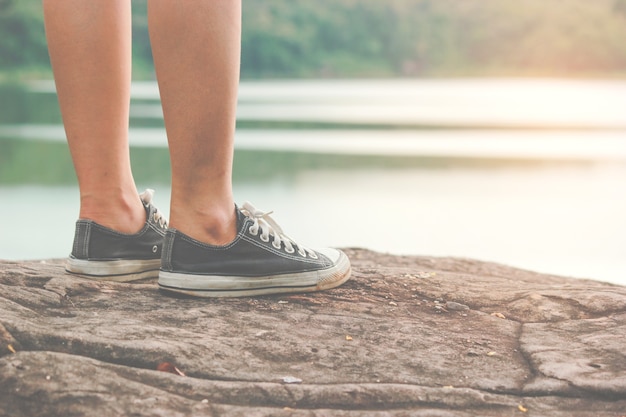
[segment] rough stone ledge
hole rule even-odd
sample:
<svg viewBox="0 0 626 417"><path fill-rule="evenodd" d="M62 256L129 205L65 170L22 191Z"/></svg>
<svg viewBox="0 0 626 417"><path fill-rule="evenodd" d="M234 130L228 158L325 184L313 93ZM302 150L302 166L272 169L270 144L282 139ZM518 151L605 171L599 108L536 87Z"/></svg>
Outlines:
<svg viewBox="0 0 626 417"><path fill-rule="evenodd" d="M62 260L19 262L0 261L0 416L181 416L185 415L264 416L587 416L626 417L626 287L591 281L545 275L467 259L395 256L350 248L355 277L340 288L322 293L216 300L169 297L157 291L154 280L131 284L92 281L65 274Z"/></svg>

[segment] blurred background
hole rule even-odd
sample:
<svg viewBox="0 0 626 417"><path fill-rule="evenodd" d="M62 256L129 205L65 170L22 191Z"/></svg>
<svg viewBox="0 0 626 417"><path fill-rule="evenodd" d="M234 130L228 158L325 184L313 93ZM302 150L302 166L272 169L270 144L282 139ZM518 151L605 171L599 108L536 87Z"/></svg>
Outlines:
<svg viewBox="0 0 626 417"><path fill-rule="evenodd" d="M626 284L626 0L582 0L506 2L491 0L244 0L242 71L238 113L234 181L236 201L250 200L261 209L274 210L274 218L296 239L313 246L323 245L363 247L390 253L477 258L543 272ZM0 259L58 258L69 255L78 208L78 191L59 112L48 59L40 0L0 0ZM138 188L156 188L156 202L164 212L168 212L171 174L147 30L146 1L133 0L133 80L130 128L131 152Z"/></svg>

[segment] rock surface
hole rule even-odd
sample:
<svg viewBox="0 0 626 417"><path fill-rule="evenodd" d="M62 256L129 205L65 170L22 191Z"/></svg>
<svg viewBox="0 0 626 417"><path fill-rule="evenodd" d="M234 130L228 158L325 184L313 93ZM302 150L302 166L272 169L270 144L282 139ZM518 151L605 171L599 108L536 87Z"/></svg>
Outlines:
<svg viewBox="0 0 626 417"><path fill-rule="evenodd" d="M213 300L171 297L158 292L154 280L128 284L90 281L65 274L61 260L22 262L0 261L0 416L377 416L583 416L620 417L626 415L626 287L539 274L498 265L463 259L394 256L355 249L347 251L353 263L353 278L342 287L322 293Z"/></svg>

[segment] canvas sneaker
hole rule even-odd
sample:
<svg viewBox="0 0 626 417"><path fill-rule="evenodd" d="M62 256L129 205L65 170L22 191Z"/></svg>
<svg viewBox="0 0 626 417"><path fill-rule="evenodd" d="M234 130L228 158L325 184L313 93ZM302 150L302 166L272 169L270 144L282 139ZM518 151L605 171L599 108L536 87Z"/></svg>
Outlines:
<svg viewBox="0 0 626 417"><path fill-rule="evenodd" d="M91 220L79 219L76 223L75 233L72 252L66 264L66 271L93 279L125 282L158 276L165 232L167 228L167 220L152 203L153 191L149 189L139 194L146 213L146 223L140 231L134 234L122 233L103 226Z"/></svg>
<svg viewBox="0 0 626 417"><path fill-rule="evenodd" d="M349 279L351 272L350 261L342 251L330 248L314 250L299 244L285 234L277 223L266 213L256 209L252 204L246 202L242 207L236 209L238 233L233 242L223 246L209 245L196 240L174 229L167 229L158 282L161 289L168 291L203 297L230 297L315 291L337 287Z"/></svg>

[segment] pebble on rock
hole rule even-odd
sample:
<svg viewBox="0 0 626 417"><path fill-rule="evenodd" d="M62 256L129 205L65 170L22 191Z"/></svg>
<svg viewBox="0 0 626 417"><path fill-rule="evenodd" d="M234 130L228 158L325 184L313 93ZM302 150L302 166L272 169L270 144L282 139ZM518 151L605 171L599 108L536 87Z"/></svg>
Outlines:
<svg viewBox="0 0 626 417"><path fill-rule="evenodd" d="M286 376L281 379L281 381L285 384L298 384L302 383L302 379L295 377L290 376Z"/></svg>
<svg viewBox="0 0 626 417"><path fill-rule="evenodd" d="M468 310L471 308L469 306L459 303L448 301L445 305L448 310L455 311L463 311Z"/></svg>

